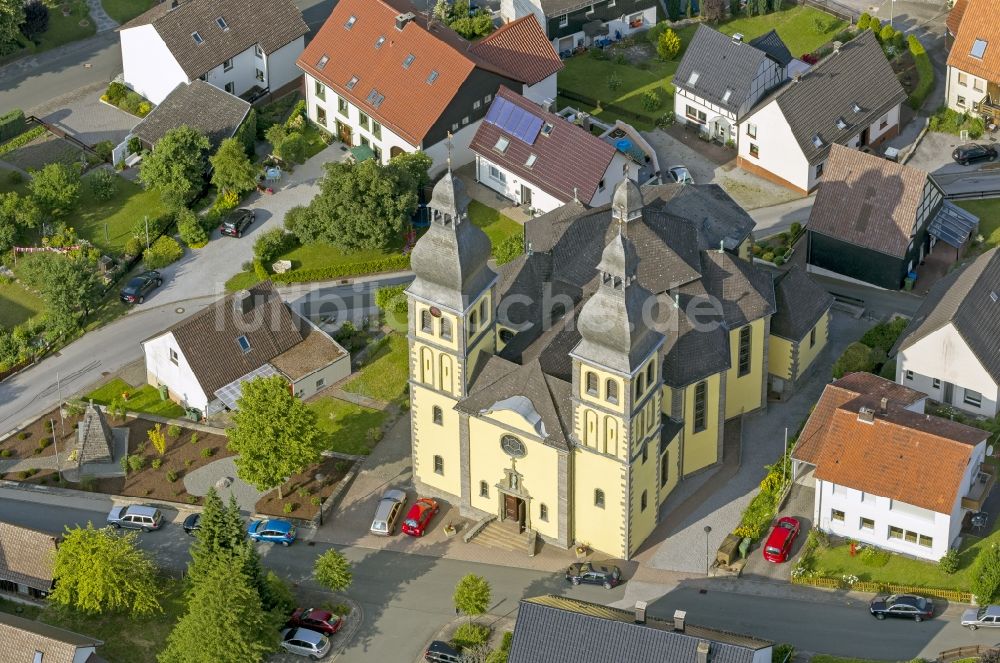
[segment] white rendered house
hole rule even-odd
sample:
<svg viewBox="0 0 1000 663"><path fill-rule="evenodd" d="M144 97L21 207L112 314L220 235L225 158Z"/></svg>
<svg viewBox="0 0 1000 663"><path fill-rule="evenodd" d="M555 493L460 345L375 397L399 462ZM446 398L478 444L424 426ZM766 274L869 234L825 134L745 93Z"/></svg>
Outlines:
<svg viewBox="0 0 1000 663"><path fill-rule="evenodd" d="M255 87L274 92L297 81L301 75L295 63L304 48L304 36L309 30L292 0L263 1L205 0L166 0L119 28L124 80L126 85L155 104L160 103L177 85L200 79L239 97Z"/></svg>
<svg viewBox="0 0 1000 663"><path fill-rule="evenodd" d="M556 72L563 67L533 15L506 25L476 43L468 42L439 22L427 23L426 15L405 11L386 0L341 0L297 62L304 72L308 117L347 146L368 146L383 164L401 152L423 151L432 158L431 176L445 170L449 156L454 167L474 160L469 144L492 99L502 84L540 103L556 96Z"/></svg>
<svg viewBox="0 0 1000 663"><path fill-rule="evenodd" d="M935 401L978 415L992 418L997 415L1000 398L1000 252L992 248L961 269L949 275L936 284L896 344L897 382L926 394Z"/></svg>
<svg viewBox="0 0 1000 663"><path fill-rule="evenodd" d="M955 545L967 518L981 509L996 480L990 465L984 463L989 432L923 413L926 397L922 393L866 373L854 373L828 385L807 422L792 453L795 474L800 482L815 484L813 525L825 532L900 553L935 561Z"/></svg>
<svg viewBox="0 0 1000 663"><path fill-rule="evenodd" d="M953 38L947 61L946 103L949 108L961 113L972 113L989 118L993 124L997 124L1000 117L1000 17L995 0L963 0L955 5L948 19L949 32Z"/></svg>
<svg viewBox="0 0 1000 663"><path fill-rule="evenodd" d="M534 15L557 51L564 55L570 54L578 47L599 44L604 40L616 41L651 28L664 16L657 0L598 0L588 3L582 3L575 0L500 0L500 18L506 24L528 15Z"/></svg>

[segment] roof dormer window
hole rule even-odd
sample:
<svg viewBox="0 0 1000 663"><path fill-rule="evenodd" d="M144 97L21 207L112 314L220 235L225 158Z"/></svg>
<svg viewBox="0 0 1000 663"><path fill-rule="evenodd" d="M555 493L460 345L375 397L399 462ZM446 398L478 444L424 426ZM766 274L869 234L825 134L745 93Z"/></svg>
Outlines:
<svg viewBox="0 0 1000 663"><path fill-rule="evenodd" d="M404 60L402 65L404 69L409 69L416 57L412 54L408 54Z"/></svg>
<svg viewBox="0 0 1000 663"><path fill-rule="evenodd" d="M229 27L227 23L224 18L220 16L216 20L218 27L224 31L228 31Z"/></svg>
<svg viewBox="0 0 1000 663"><path fill-rule="evenodd" d="M977 38L974 42L970 52L971 56L979 59L983 59L988 43L986 40Z"/></svg>
<svg viewBox="0 0 1000 663"><path fill-rule="evenodd" d="M324 54L317 63L316 68L321 70L325 67L329 60L329 56Z"/></svg>
<svg viewBox="0 0 1000 663"><path fill-rule="evenodd" d="M367 102L375 108L378 108L384 100L384 95L380 94L377 90L373 88L367 98Z"/></svg>
<svg viewBox="0 0 1000 663"><path fill-rule="evenodd" d="M378 49L383 45L386 39L383 35L380 35L376 41L375 44L375 48Z"/></svg>
<svg viewBox="0 0 1000 663"><path fill-rule="evenodd" d="M192 37L195 43L198 45L202 44L204 41L203 37L197 31L192 33Z"/></svg>
<svg viewBox="0 0 1000 663"><path fill-rule="evenodd" d="M812 143L818 148L823 146L823 141L819 134L815 134L812 138Z"/></svg>
<svg viewBox="0 0 1000 663"><path fill-rule="evenodd" d="M693 86L697 83L700 74L696 71L692 71L688 79L687 83Z"/></svg>
<svg viewBox="0 0 1000 663"><path fill-rule="evenodd" d="M353 90L359 80L357 76L352 76L350 80L347 82L346 87L349 90Z"/></svg>
<svg viewBox="0 0 1000 663"><path fill-rule="evenodd" d="M348 18L348 19L344 25L345 29L350 30L356 22L356 16L352 15Z"/></svg>
<svg viewBox="0 0 1000 663"><path fill-rule="evenodd" d="M842 118L838 118L836 124L838 128L842 130L847 128L847 124L845 120L841 117Z"/></svg>
<svg viewBox="0 0 1000 663"><path fill-rule="evenodd" d="M427 79L427 84L433 84L437 79L439 75L439 74L436 70L432 70L429 75Z"/></svg>
<svg viewBox="0 0 1000 663"><path fill-rule="evenodd" d="M505 152L509 145L509 139L502 136L498 138L498 139L494 147L496 151L502 154Z"/></svg>

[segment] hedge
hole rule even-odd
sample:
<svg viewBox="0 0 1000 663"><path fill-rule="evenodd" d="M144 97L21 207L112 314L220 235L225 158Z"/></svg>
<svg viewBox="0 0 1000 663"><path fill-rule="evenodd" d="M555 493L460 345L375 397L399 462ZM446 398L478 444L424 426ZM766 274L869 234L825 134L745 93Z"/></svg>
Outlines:
<svg viewBox="0 0 1000 663"><path fill-rule="evenodd" d="M402 254L374 260L329 266L320 268L291 270L282 274L275 274L271 276L272 281L279 283L294 283L327 280L337 278L396 271L409 270L410 266L409 256Z"/></svg>
<svg viewBox="0 0 1000 663"><path fill-rule="evenodd" d="M909 104L912 109L918 110L932 91L934 86L934 73L931 61L923 45L914 35L909 35L907 40L908 48L914 59L918 77L918 81L909 98Z"/></svg>
<svg viewBox="0 0 1000 663"><path fill-rule="evenodd" d="M8 140L24 132L26 125L25 115L21 109L13 109L0 117L0 142Z"/></svg>
<svg viewBox="0 0 1000 663"><path fill-rule="evenodd" d="M0 145L0 154L4 154L20 148L26 145L46 133L45 126L37 125L21 133L10 140Z"/></svg>

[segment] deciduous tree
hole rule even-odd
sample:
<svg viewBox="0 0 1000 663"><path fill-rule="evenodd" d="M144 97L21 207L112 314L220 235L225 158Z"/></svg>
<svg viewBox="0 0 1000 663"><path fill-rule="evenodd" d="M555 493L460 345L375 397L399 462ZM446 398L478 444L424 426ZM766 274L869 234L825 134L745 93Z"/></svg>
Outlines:
<svg viewBox="0 0 1000 663"><path fill-rule="evenodd" d="M81 315L86 316L100 298L101 288L94 265L81 255L72 256L35 254L25 260L21 273L27 282L40 290L46 305L47 324L49 331L58 334L72 331L78 328Z"/></svg>
<svg viewBox="0 0 1000 663"><path fill-rule="evenodd" d="M40 0L31 0L24 4L24 21L20 27L22 34L29 39L33 40L47 30L49 25L49 8Z"/></svg>
<svg viewBox="0 0 1000 663"><path fill-rule="evenodd" d="M489 583L481 575L469 574L461 578L454 591L454 603L457 610L471 618L485 613L489 606L491 598L491 589Z"/></svg>
<svg viewBox="0 0 1000 663"><path fill-rule="evenodd" d="M250 161L242 144L234 138L229 138L222 141L217 151L210 159L213 170L212 177L212 183L221 191L240 194L253 190L257 183L258 170Z"/></svg>
<svg viewBox="0 0 1000 663"><path fill-rule="evenodd" d="M318 461L322 442L314 413L290 393L288 384L282 376L275 375L244 382L233 418L234 425L227 430L229 449L240 456L235 460L239 477L261 490L278 489L279 499L282 498L281 485L287 477Z"/></svg>
<svg viewBox="0 0 1000 663"><path fill-rule="evenodd" d="M703 19L710 22L716 23L722 20L726 17L727 9L727 0L702 0L701 5L700 14Z"/></svg>
<svg viewBox="0 0 1000 663"><path fill-rule="evenodd" d="M86 528L68 528L56 552L53 573L55 587L48 599L88 614L102 614L112 612L127 612L137 616L162 611L157 596L156 568L150 558L137 545L137 533L131 532L120 536L110 528L95 529L89 522Z"/></svg>
<svg viewBox="0 0 1000 663"><path fill-rule="evenodd" d="M19 44L18 39L20 32L20 26L25 22L25 12L23 0L0 0L0 55L4 55L12 52L18 48Z"/></svg>
<svg viewBox="0 0 1000 663"><path fill-rule="evenodd" d="M352 582L352 575L350 563L343 554L331 548L317 558L314 565L314 576L318 583L335 592L340 592L346 590Z"/></svg>
<svg viewBox="0 0 1000 663"><path fill-rule="evenodd" d="M34 200L43 211L54 218L64 217L74 209L79 200L81 184L80 169L75 165L68 165L61 162L48 163L40 170L34 172L28 186Z"/></svg>
<svg viewBox="0 0 1000 663"><path fill-rule="evenodd" d="M147 189L153 188L159 191L164 202L171 207L182 207L191 201L200 190L207 164L207 155L210 145L208 139L198 131L186 125L182 125L167 132L155 145L153 151L145 156L140 165L139 179Z"/></svg>
<svg viewBox="0 0 1000 663"><path fill-rule="evenodd" d="M18 235L23 230L36 227L41 219L41 212L32 198L19 196L15 191L8 193L0 193L0 253L5 253L13 246Z"/></svg>
<svg viewBox="0 0 1000 663"><path fill-rule="evenodd" d="M985 605L993 602L1000 597L1000 547L995 543L982 549L978 554L971 570L971 589L979 605Z"/></svg>

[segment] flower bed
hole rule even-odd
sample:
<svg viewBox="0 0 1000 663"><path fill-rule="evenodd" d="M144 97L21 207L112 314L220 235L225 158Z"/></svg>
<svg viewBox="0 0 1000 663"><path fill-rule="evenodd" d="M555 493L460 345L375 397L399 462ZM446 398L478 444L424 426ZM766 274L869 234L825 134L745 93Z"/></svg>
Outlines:
<svg viewBox="0 0 1000 663"><path fill-rule="evenodd" d="M55 453L56 446L65 453L76 441L76 426L82 417L78 415L67 416L61 425L60 420L60 411L56 409L47 413L27 426L14 432L0 443L0 460L17 460L48 457ZM53 432L48 427L50 421L54 421L56 438L53 442ZM14 473L8 473L7 479L15 479ZM66 434L60 434L63 429Z"/></svg>
<svg viewBox="0 0 1000 663"><path fill-rule="evenodd" d="M282 487L283 499L279 499L277 490L273 490L260 498L255 507L258 513L278 517L288 517L309 520L315 517L321 505L333 492L337 484L347 473L352 465L351 461L334 458L326 458L318 464L297 475L291 476ZM317 474L323 474L322 482L316 480Z"/></svg>

